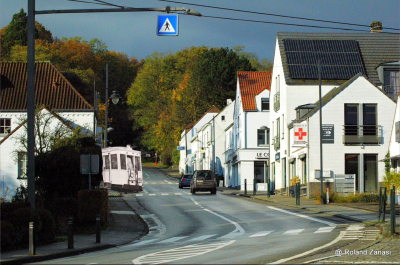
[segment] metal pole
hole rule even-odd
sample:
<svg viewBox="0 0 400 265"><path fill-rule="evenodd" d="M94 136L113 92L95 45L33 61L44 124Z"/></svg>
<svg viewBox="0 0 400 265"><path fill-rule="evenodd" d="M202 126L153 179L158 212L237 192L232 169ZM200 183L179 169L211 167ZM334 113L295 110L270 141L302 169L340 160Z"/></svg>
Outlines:
<svg viewBox="0 0 400 265"><path fill-rule="evenodd" d="M321 93L322 95L321 86L321 73L322 69L321 64L321 60L318 60L318 68L319 88L319 110L320 130L320 184L321 186L320 191L320 195L321 205L324 204L323 197L323 159L322 136L322 106Z"/></svg>
<svg viewBox="0 0 400 265"><path fill-rule="evenodd" d="M247 195L247 179L244 180L245 191L245 195Z"/></svg>
<svg viewBox="0 0 400 265"><path fill-rule="evenodd" d="M97 98L95 86L95 79L94 81L94 85L93 89L94 91L94 95L93 112L93 137L95 141L96 139L96 114L95 116L97 105Z"/></svg>
<svg viewBox="0 0 400 265"><path fill-rule="evenodd" d="M35 208L35 137L34 133L35 119L35 0L28 0L28 43L27 78L27 160L28 158L27 165L28 189L28 201L31 205L31 209L34 210Z"/></svg>
<svg viewBox="0 0 400 265"><path fill-rule="evenodd" d="M91 174L92 170L91 165L92 159L91 161L91 156L89 153L89 190L93 189L91 187Z"/></svg>
<svg viewBox="0 0 400 265"><path fill-rule="evenodd" d="M106 98L105 96L106 110L105 125L104 142L104 147L107 147L107 137L108 117L108 64L106 64Z"/></svg>
<svg viewBox="0 0 400 265"><path fill-rule="evenodd" d="M31 256L36 255L36 251L35 242L36 244L34 237L35 237L34 224L35 224L34 222L30 222L29 225L29 255Z"/></svg>
<svg viewBox="0 0 400 265"><path fill-rule="evenodd" d="M212 133L213 137L213 146L212 144L213 148L213 168L214 176L216 171L215 152L215 115L213 118L213 126L212 130L213 129Z"/></svg>
<svg viewBox="0 0 400 265"><path fill-rule="evenodd" d="M101 227L100 214L96 215L96 243L101 243Z"/></svg>
<svg viewBox="0 0 400 265"><path fill-rule="evenodd" d="M69 220L67 222L68 238L68 249L74 249L74 245L73 232L73 218L71 217L67 219Z"/></svg>
<svg viewBox="0 0 400 265"><path fill-rule="evenodd" d="M391 226L391 235L393 236L394 232L395 234L396 219L395 210L396 212L395 201L395 192L396 190L394 185L391 191L391 195L390 199L391 209L390 214L391 212L391 218L390 222Z"/></svg>

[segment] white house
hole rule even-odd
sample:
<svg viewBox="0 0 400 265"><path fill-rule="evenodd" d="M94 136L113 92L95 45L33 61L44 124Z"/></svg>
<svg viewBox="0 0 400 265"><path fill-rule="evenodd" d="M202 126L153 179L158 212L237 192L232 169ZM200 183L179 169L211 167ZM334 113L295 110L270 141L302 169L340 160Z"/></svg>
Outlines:
<svg viewBox="0 0 400 265"><path fill-rule="evenodd" d="M399 100L397 100L396 109L394 117L390 140L389 148L390 156L389 158L384 160L389 160L391 164L391 169L396 172L400 172L400 104Z"/></svg>
<svg viewBox="0 0 400 265"><path fill-rule="evenodd" d="M198 138L198 132L202 127L216 116L220 111L216 107L212 107L194 124L189 124L181 134L181 139L179 143L180 146L184 147L184 149L180 151L180 156L179 169L180 173L184 173L193 174L194 170L200 169L203 154L201 151L201 147L200 142Z"/></svg>
<svg viewBox="0 0 400 265"><path fill-rule="evenodd" d="M0 108L0 175L2 182L1 184L13 191L22 183L26 183L26 176L27 156L26 152L21 152L15 155L15 150L21 147L17 137L25 133L24 124L24 120L26 120L26 108L27 104L26 93L27 63L21 62L2 62L0 66L1 81ZM79 125L93 132L95 121L93 106L82 95L58 69L52 64L48 62L36 62L35 93L35 102L38 107L40 106L42 115L49 117L49 124L40 128L44 130L51 131L51 127L55 128L64 125L69 129L72 130ZM12 196L13 192L8 195ZM86 87L81 89L89 89Z"/></svg>
<svg viewBox="0 0 400 265"><path fill-rule="evenodd" d="M394 109L394 101L388 101L397 91L390 83L392 79L383 77L392 71L386 64L400 59L400 34L370 33L363 34L347 33L278 33L277 35L270 95L274 102L271 112L271 138L273 138L270 154L271 162L271 181L275 182L277 191L286 193L291 178L298 176L302 185L308 185L308 196L320 190L311 186L318 181L315 171L320 169L319 162L320 150L314 147L319 145L319 124L315 124L315 114L307 120L300 119L310 112L314 112L319 103L318 59L321 61L321 91L322 97L345 86L346 89L333 99L327 100L330 104L325 105L323 99L322 124L325 130L334 134L334 142L330 144L323 143L323 168L334 174L346 174L351 171L357 173L357 190L360 192L376 190L381 180L381 167L376 163L387 151L389 139L386 115L393 117ZM363 143L368 137L355 137L352 143L346 142L349 138L349 126L354 126L355 134L362 135L366 126L374 126L381 142ZM369 186L364 176L371 173L365 171L364 163L369 163L376 168L373 185ZM325 186L329 185L330 180L326 180ZM376 96L371 99L369 92ZM332 102L338 104L334 109ZM330 156L333 150L336 156ZM358 90L359 94L351 93ZM328 159L337 160L336 163Z"/></svg>
<svg viewBox="0 0 400 265"><path fill-rule="evenodd" d="M233 143L232 150L229 143L227 144L226 157L230 168L226 185L243 190L245 189L245 181L248 189L253 189L253 183L257 181L257 190L267 190L268 168L270 133L270 96L271 72L238 72L237 87L234 110L234 122L233 127L227 129L232 132Z"/></svg>
<svg viewBox="0 0 400 265"><path fill-rule="evenodd" d="M228 169L225 159L225 144L226 130L233 126L233 121L234 105L231 99L227 99L227 106L220 112L202 127L198 130L196 139L199 147L200 162L198 170L199 169L215 170L214 171L219 181L223 180L227 177Z"/></svg>

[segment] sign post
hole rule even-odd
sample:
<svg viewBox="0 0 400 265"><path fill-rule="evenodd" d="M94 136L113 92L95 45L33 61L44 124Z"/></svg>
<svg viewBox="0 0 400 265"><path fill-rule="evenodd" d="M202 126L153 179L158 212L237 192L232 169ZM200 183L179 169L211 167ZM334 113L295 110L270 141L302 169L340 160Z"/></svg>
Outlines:
<svg viewBox="0 0 400 265"><path fill-rule="evenodd" d="M81 155L80 160L80 166L81 174L89 174L89 190L91 190L91 174L98 174L99 172L99 155L92 155L88 154L90 155Z"/></svg>

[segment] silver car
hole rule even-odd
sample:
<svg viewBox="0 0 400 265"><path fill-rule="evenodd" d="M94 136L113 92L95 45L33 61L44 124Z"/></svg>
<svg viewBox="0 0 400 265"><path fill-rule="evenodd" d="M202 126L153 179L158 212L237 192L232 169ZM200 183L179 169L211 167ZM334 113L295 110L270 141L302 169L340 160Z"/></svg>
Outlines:
<svg viewBox="0 0 400 265"><path fill-rule="evenodd" d="M198 170L194 172L193 177L190 183L190 190L192 194L194 194L198 191L210 191L212 195L213 194L216 194L217 190L216 188L217 186L216 179L213 171L209 170Z"/></svg>

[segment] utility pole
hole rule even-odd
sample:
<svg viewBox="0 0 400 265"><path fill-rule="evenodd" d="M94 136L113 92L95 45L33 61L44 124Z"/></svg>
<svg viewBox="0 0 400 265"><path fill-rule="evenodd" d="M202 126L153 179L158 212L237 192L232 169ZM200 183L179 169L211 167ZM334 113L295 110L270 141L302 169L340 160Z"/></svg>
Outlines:
<svg viewBox="0 0 400 265"><path fill-rule="evenodd" d="M34 210L35 208L35 136L34 132L35 124L35 0L28 0L28 35L27 33L28 41L27 80L27 160L28 158L27 165L28 189L28 201L31 205L31 209Z"/></svg>
<svg viewBox="0 0 400 265"><path fill-rule="evenodd" d="M107 132L108 126L108 64L106 64L106 91L105 102L106 106L105 123L104 142L104 146L106 149L107 145L107 138L108 130Z"/></svg>
<svg viewBox="0 0 400 265"><path fill-rule="evenodd" d="M321 205L325 204L324 203L323 198L323 157L322 136L322 132L323 134L322 127L322 104L321 93L322 95L321 86L321 79L322 79L321 75L322 70L321 61L319 58L318 63L318 68L319 88L319 111L320 131L320 176L321 196L320 194Z"/></svg>
<svg viewBox="0 0 400 265"><path fill-rule="evenodd" d="M212 134L213 135L212 139L213 138L212 144L213 148L213 168L214 176L216 172L215 168L216 170L215 154L215 116L213 116Z"/></svg>

